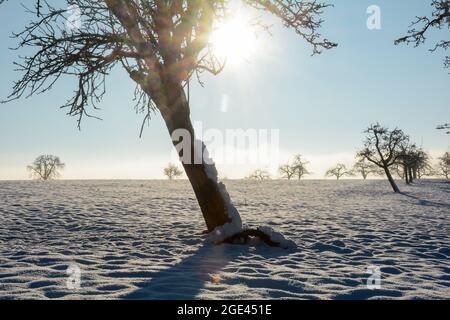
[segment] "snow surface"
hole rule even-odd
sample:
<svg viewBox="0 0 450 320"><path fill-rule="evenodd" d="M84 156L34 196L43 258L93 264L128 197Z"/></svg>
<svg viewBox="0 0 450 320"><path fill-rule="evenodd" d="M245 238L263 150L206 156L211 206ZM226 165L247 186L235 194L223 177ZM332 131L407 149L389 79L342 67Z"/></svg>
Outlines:
<svg viewBox="0 0 450 320"><path fill-rule="evenodd" d="M212 246L205 241L205 226L198 205L187 181L58 181L47 183L34 181L0 182L0 298L58 298L93 299L106 298L241 299L264 298L339 299L415 298L450 299L450 183L426 181L410 186L399 185L405 194L392 194L387 181L344 181L269 181L265 182L243 181L227 181L227 186L244 221L251 227L270 225L298 244L296 248L286 250L255 243L251 246L230 245ZM67 267L75 264L81 268L81 289L67 289ZM381 270L381 288L372 290L366 287L368 266L379 266Z"/></svg>

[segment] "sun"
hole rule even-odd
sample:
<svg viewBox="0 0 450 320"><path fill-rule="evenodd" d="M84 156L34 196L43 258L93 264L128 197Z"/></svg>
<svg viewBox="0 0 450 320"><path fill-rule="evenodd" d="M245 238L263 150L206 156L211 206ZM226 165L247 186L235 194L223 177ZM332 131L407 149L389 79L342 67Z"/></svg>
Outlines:
<svg viewBox="0 0 450 320"><path fill-rule="evenodd" d="M222 60L226 59L227 63L235 63L248 60L256 53L257 45L256 36L252 27L243 17L239 15L225 21L219 25L217 27L212 34L211 38L211 42L215 55Z"/></svg>

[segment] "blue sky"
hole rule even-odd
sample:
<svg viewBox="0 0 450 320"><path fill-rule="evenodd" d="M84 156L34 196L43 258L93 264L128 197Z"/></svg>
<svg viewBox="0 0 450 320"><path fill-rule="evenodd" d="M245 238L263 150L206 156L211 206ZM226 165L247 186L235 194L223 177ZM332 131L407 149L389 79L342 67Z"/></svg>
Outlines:
<svg viewBox="0 0 450 320"><path fill-rule="evenodd" d="M280 159L285 160L295 153L304 154L311 163L312 178L321 178L327 166L339 161L350 164L355 151L361 146L364 128L372 122L378 121L389 126L399 126L410 134L411 138L435 155L449 149L449 136L435 129L436 125L450 120L450 74L442 66L443 52L432 54L427 51L435 40L448 34L432 33L428 43L419 48L393 45L393 41L404 34L414 16L430 12L429 1L420 0L374 1L353 0L349 1L333 1L335 7L327 9L322 34L329 39L339 43L339 47L314 57L310 56L311 48L291 31L282 27L275 21L271 36L262 33L258 38L258 51L251 61L230 66L219 77L204 76L205 88L194 84L191 93L192 119L203 122L203 127L223 130L236 128L280 129ZM38 154L47 153L59 155L68 166L63 176L70 179L121 178L145 179L162 177L162 168L169 161L172 147L168 133L160 116L156 114L140 139L139 132L142 116L134 112L132 98L134 86L122 70L116 69L107 80L108 93L95 114L104 120L84 119L81 132L77 130L76 119L66 116L66 110L59 109L73 90L73 80L63 80L49 93L0 105L0 179L28 179L25 168ZM0 11L0 36L4 41L0 51L1 76L0 97L7 97L14 79L19 78L12 64L19 52L7 50L16 43L9 37L11 32L20 30L29 18L15 0L3 5ZM374 4L381 8L382 29L370 31L366 28L367 7ZM233 179L246 175L253 166L217 165L223 174ZM220 109L225 96L228 102L227 112Z"/></svg>

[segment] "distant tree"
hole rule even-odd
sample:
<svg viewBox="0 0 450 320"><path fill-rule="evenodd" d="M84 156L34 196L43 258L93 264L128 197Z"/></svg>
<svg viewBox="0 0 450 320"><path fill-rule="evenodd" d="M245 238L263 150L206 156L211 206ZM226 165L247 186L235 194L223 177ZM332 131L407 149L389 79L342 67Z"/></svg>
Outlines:
<svg viewBox="0 0 450 320"><path fill-rule="evenodd" d="M450 134L450 123L445 123L447 124L444 124L437 126L437 129L440 130L449 130L445 132L447 133L445 134Z"/></svg>
<svg viewBox="0 0 450 320"><path fill-rule="evenodd" d="M434 171L430 163L430 155L425 151L421 148L417 148L416 151L413 156L413 164L412 168L413 172L413 179L417 179L416 178L420 179L424 176L429 176L433 175Z"/></svg>
<svg viewBox="0 0 450 320"><path fill-rule="evenodd" d="M68 114L77 117L79 126L83 116L89 116L89 106L94 108L105 95L105 80L117 66L129 76L128 80L136 85L137 109L145 113L145 120L149 119L152 112L159 112L165 123L173 144L187 143L187 147L179 151L184 170L192 186L208 230L213 237L221 238L225 242L235 241L237 236L247 240L250 232L242 229L240 216L223 184L219 181L217 171L212 161L198 161L198 153L205 154L206 146L195 140L195 134L191 119L191 107L189 97L190 83L206 72L216 75L224 70L225 62L213 49L211 34L217 26L226 21L233 11L233 1L215 0L147 0L76 0L54 1L34 0L25 10L32 14L32 21L19 32L14 35L18 42L17 49L22 50L17 67L22 76L14 85L10 100L47 91L53 88L55 83L67 77L72 78L75 88L68 91L73 93L64 106L68 108ZM322 14L331 5L309 0L243 0L238 2L247 8L266 13L257 21L250 18L250 23L267 26L266 18L272 23L270 16L285 25L311 46L314 55L338 46L320 35L319 31L323 23ZM78 8L80 25L68 28L68 8ZM226 229L227 233L211 233L217 228L228 224L235 227ZM186 139L178 136L181 132L190 138ZM253 230L253 235L262 235ZM259 237L268 243L267 238Z"/></svg>
<svg viewBox="0 0 450 320"><path fill-rule="evenodd" d="M433 10L430 16L418 16L412 23L407 35L396 40L395 43L397 45L403 43L412 44L416 47L426 42L427 33L434 29L450 29L450 0L433 0L431 3ZM432 53L439 49L447 50L450 46L450 40L439 40L430 50ZM444 61L444 66L449 69L450 66L450 57L447 55Z"/></svg>
<svg viewBox="0 0 450 320"><path fill-rule="evenodd" d="M342 177L346 175L350 176L353 175L352 171L347 169L347 168L344 164L340 163L339 162L336 166L331 168L326 171L325 176L328 177L332 177L334 176L338 180Z"/></svg>
<svg viewBox="0 0 450 320"><path fill-rule="evenodd" d="M182 176L183 172L175 165L170 163L168 166L169 167L164 168L164 174L169 180L173 180L175 178Z"/></svg>
<svg viewBox="0 0 450 320"><path fill-rule="evenodd" d="M311 173L307 170L306 165L310 162L303 160L301 155L297 154L298 155L295 155L293 160L292 163L285 164L279 167L279 171L283 178L290 180L295 177L297 177L299 181L301 179L306 175L310 174Z"/></svg>
<svg viewBox="0 0 450 320"><path fill-rule="evenodd" d="M390 167L397 163L397 159L400 153L401 146L408 141L408 136L401 130L396 128L391 130L377 123L370 126L369 128L365 130L366 136L363 149L357 155L365 158L379 167L383 169L395 193L400 191L394 180L390 171Z"/></svg>
<svg viewBox="0 0 450 320"><path fill-rule="evenodd" d="M420 179L424 176L433 174L433 170L430 164L430 157L423 149L418 147L414 144L405 143L400 147L400 151L397 159L396 169L399 176L404 179L407 184L412 183L416 179Z"/></svg>
<svg viewBox="0 0 450 320"><path fill-rule="evenodd" d="M439 163L438 163L436 171L437 175L445 177L447 179L449 179L450 175L450 153L448 152L446 152L443 156L439 158Z"/></svg>
<svg viewBox="0 0 450 320"><path fill-rule="evenodd" d="M402 169L402 176L405 180L405 183L408 184L412 183L414 178L413 177L412 169L415 165L415 162L418 160L415 158L416 148L415 144L414 144L405 143L400 146L400 150L397 157L397 161L400 165Z"/></svg>
<svg viewBox="0 0 450 320"><path fill-rule="evenodd" d="M303 160L301 155L299 154L298 154L294 156L294 159L292 163L292 166L294 170L295 174L296 177L297 175L298 180L301 180L305 175L309 175L311 173L307 170L306 165L310 163L309 162L305 160Z"/></svg>
<svg viewBox="0 0 450 320"><path fill-rule="evenodd" d="M294 177L295 173L295 171L293 167L288 163L288 164L281 165L279 168L279 172L281 175L281 177L286 179L290 180Z"/></svg>
<svg viewBox="0 0 450 320"><path fill-rule="evenodd" d="M250 175L246 178L252 180L257 180L261 181L266 180L270 180L270 174L268 171L260 169L258 169L249 174Z"/></svg>
<svg viewBox="0 0 450 320"><path fill-rule="evenodd" d="M369 175L381 175L380 168L374 164L370 162L364 157L359 156L353 166L352 171L355 174L360 174L363 178L365 181Z"/></svg>
<svg viewBox="0 0 450 320"><path fill-rule="evenodd" d="M37 157L31 165L27 166L27 169L32 177L44 181L56 179L60 177L60 172L65 168L65 164L61 162L60 158L56 156L50 155L42 155Z"/></svg>

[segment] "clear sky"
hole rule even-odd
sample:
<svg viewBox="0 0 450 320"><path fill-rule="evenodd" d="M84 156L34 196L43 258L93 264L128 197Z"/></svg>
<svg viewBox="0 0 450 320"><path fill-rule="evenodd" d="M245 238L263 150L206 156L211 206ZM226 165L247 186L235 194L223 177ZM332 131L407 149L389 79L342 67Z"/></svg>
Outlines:
<svg viewBox="0 0 450 320"><path fill-rule="evenodd" d="M428 52L434 40L448 36L448 29L440 33L432 33L428 44L419 48L393 45L394 40L405 33L413 17L430 12L430 0L350 0L333 2L335 7L327 9L322 34L331 40L339 43L339 47L314 57L310 56L311 48L291 31L282 27L275 20L271 36L264 34L258 35L257 48L250 61L231 64L220 76L204 76L205 88L194 84L191 93L192 117L194 121L201 121L204 129L278 129L280 136L280 160L284 161L295 153L302 153L311 163L310 168L314 173L313 178L321 178L326 168L336 162L351 163L356 150L361 146L364 128L372 122L378 121L389 126L399 126L434 156L449 149L449 136L435 129L436 125L450 121L450 74L442 66L443 52L432 54ZM102 110L93 112L104 120L84 119L81 132L77 130L76 119L66 116L66 110L58 109L72 93L74 81L69 79L59 82L50 93L0 105L0 179L28 179L25 168L37 155L46 153L58 155L68 165L62 177L69 179L125 178L136 179L163 178L162 169L171 159L171 141L161 117L156 113L140 139L139 130L143 116L134 112L132 99L134 87L129 78L118 68L107 79L107 94L101 105ZM10 1L0 7L0 36L3 42L0 52L1 76L0 97L5 99L18 75L12 64L19 52L8 50L16 42L8 37L14 31L19 31L29 19L17 1ZM220 173L232 179L242 177L257 165L218 165ZM371 5L377 5L381 8L382 30L368 30L366 8Z"/></svg>

